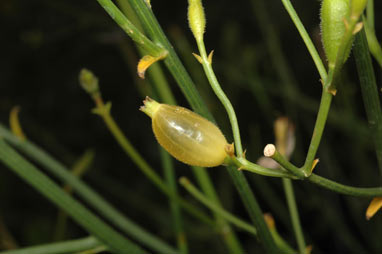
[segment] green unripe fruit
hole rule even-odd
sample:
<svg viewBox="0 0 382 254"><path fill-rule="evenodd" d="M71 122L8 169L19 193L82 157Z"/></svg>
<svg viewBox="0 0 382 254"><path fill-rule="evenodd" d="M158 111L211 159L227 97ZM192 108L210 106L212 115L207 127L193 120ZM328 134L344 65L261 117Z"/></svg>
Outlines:
<svg viewBox="0 0 382 254"><path fill-rule="evenodd" d="M351 10L350 5L350 0L323 0L322 4L321 13L321 25L322 41L329 65L334 64L336 61L338 50L341 44L342 38L345 33L346 29L345 23L350 15ZM345 55L344 60L345 61L349 55L352 43L349 43L349 45Z"/></svg>

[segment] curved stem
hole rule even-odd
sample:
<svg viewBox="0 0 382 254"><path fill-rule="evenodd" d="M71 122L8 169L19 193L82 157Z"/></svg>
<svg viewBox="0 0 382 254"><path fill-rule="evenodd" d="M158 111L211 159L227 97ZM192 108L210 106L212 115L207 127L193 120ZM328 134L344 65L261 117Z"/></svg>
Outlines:
<svg viewBox="0 0 382 254"><path fill-rule="evenodd" d="M341 184L325 178L317 175L313 174L306 179L320 186L333 191L344 194L353 196L364 197L371 197L382 196L382 187L369 188L365 188L353 187Z"/></svg>
<svg viewBox="0 0 382 254"><path fill-rule="evenodd" d="M243 151L241 143L240 133L237 119L236 114L231 103L226 95L222 89L215 75L211 65L212 59L212 53L211 55L211 59L208 58L206 51L203 39L199 39L201 40L197 40L197 43L201 59L202 59L202 64L206 75L213 90L225 108L227 112L231 125L234 139L236 152L238 157L243 157Z"/></svg>
<svg viewBox="0 0 382 254"><path fill-rule="evenodd" d="M344 185L320 176L312 174L305 179L327 189L340 193L353 196L366 197L371 197L382 196L382 187L361 188ZM229 162L235 164L240 169L250 171L250 172L262 175L274 177L281 177L285 178L298 179L296 176L286 171L274 169L265 168L249 161L243 158L237 158L233 157Z"/></svg>

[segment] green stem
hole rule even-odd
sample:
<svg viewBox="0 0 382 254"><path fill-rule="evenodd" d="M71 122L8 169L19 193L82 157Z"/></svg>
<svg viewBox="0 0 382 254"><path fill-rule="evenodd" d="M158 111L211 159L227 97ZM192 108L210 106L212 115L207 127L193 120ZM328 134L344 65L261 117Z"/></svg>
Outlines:
<svg viewBox="0 0 382 254"><path fill-rule="evenodd" d="M154 56L159 56L167 54L166 50L159 46L155 44L150 40L135 27L114 4L111 0L97 0L100 4L110 16L141 48L145 50L147 54Z"/></svg>
<svg viewBox="0 0 382 254"><path fill-rule="evenodd" d="M381 177L382 177L382 114L381 105L379 97L379 93L378 89L371 59L366 38L365 31L361 30L357 35L355 40L354 47L354 54L355 58L360 81L362 95L370 129L372 133L378 163Z"/></svg>
<svg viewBox="0 0 382 254"><path fill-rule="evenodd" d="M266 168L251 162L244 158L241 158L233 157L228 159L228 165L232 164L236 165L239 169L239 170L243 170L250 171L250 172L262 175L272 177L279 177L294 178L296 177L287 171L280 169L274 169Z"/></svg>
<svg viewBox="0 0 382 254"><path fill-rule="evenodd" d="M364 21L364 28L366 33L368 46L369 46L370 52L378 63L379 65L381 69L382 67L382 48L376 36L375 31L370 28L368 23L363 19Z"/></svg>
<svg viewBox="0 0 382 254"><path fill-rule="evenodd" d="M58 254L71 253L83 251L97 247L104 246L94 237L88 237L79 239L53 243L48 244L44 244L35 246L0 252L0 254Z"/></svg>
<svg viewBox="0 0 382 254"><path fill-rule="evenodd" d="M161 147L158 147L160 151L162 166L167 184L168 187L172 194L170 198L170 206L172 217L173 225L176 237L178 247L181 254L185 254L188 253L188 247L186 238L185 233L183 227L182 218L180 209L179 204L175 198L178 196L178 192L176 183L177 183L172 159L168 153Z"/></svg>
<svg viewBox="0 0 382 254"><path fill-rule="evenodd" d="M231 125L233 134L236 153L238 157L243 157L243 151L241 143L240 133L237 119L236 114L231 103L226 95L222 89L216 77L212 68L212 57L209 61L206 51L203 39L197 41L197 43L201 59L202 59L202 64L206 75L213 90L223 105L227 112Z"/></svg>
<svg viewBox="0 0 382 254"><path fill-rule="evenodd" d="M314 62L322 80L326 80L327 74L325 68L319 55L315 47L300 19L290 1L291 0L281 0L285 8L286 9L300 34Z"/></svg>
<svg viewBox="0 0 382 254"><path fill-rule="evenodd" d="M276 147L272 144L268 144L265 148L264 151L264 155L273 159L277 162L284 168L291 172L294 175L301 179L305 178L307 175L306 173L299 168L298 168L288 161L282 154L277 151ZM268 151L266 153L266 150L270 150Z"/></svg>
<svg viewBox="0 0 382 254"><path fill-rule="evenodd" d="M87 208L64 191L55 183L44 174L38 170L35 166L26 160L5 142L4 139L0 138L0 160L25 181L42 194L57 206L66 211L76 222L111 248L116 253L148 253L137 245L121 235L116 231L91 212Z"/></svg>
<svg viewBox="0 0 382 254"><path fill-rule="evenodd" d="M90 205L106 218L126 233L130 235L143 244L150 247L154 250L167 253L177 253L173 248L162 241L155 236L147 232L134 222L125 216L82 181L69 172L70 170L32 143L28 141L21 142L18 138L13 135L4 127L0 123L0 136L42 165L51 173L72 187L75 192L79 195Z"/></svg>
<svg viewBox="0 0 382 254"><path fill-rule="evenodd" d="M235 186L239 193L243 203L246 208L249 215L257 230L260 242L262 243L267 253L271 254L272 253L279 253L279 251L275 244L271 234L264 220L263 213L246 179L241 171L237 170L237 168L232 166L228 166L227 169L231 176Z"/></svg>
<svg viewBox="0 0 382 254"><path fill-rule="evenodd" d="M306 177L307 180L327 189L336 192L352 196L363 197L373 197L382 196L382 187L369 188L365 188L353 187L341 184L325 178L317 175L315 174L311 174L307 179Z"/></svg>
<svg viewBox="0 0 382 254"><path fill-rule="evenodd" d="M289 179L282 179L284 189L291 219L293 228L295 235L299 251L300 254L306 254L306 246L302 229L300 222L298 210L293 189L292 181Z"/></svg>
<svg viewBox="0 0 382 254"><path fill-rule="evenodd" d="M214 214L219 232L223 237L225 241L230 253L235 254L243 253L243 250L239 241L236 235L227 221L225 217L211 209L214 213ZM195 176L202 190L210 200L212 200L216 205L221 207L220 201L213 184L207 172L206 168L196 167L192 167Z"/></svg>
<svg viewBox="0 0 382 254"><path fill-rule="evenodd" d="M375 31L375 27L374 12L374 0L368 0L366 9L367 17L367 26L372 30L370 31Z"/></svg>
<svg viewBox="0 0 382 254"><path fill-rule="evenodd" d="M317 116L316 121L308 151L304 165L302 169L305 173L305 175L310 175L312 170L312 166L321 140L330 108L331 103L333 95L329 92L323 90L319 110Z"/></svg>

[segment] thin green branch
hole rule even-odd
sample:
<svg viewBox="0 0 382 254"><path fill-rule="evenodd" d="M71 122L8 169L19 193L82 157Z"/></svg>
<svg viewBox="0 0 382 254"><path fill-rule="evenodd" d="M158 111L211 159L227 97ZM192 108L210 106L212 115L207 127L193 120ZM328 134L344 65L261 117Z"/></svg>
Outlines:
<svg viewBox="0 0 382 254"><path fill-rule="evenodd" d="M329 92L323 90L322 93L321 100L314 128L313 133L306 158L304 165L302 168L306 175L310 174L312 170L313 161L314 161L323 133L330 108L333 95Z"/></svg>
<svg viewBox="0 0 382 254"><path fill-rule="evenodd" d="M257 164L251 162L244 158L231 157L229 161L228 160L228 164L232 164L237 166L239 170L244 170L261 175L272 177L296 178L294 175L285 170L281 169L272 169L263 167Z"/></svg>
<svg viewBox="0 0 382 254"><path fill-rule="evenodd" d="M99 3L116 23L131 37L138 46L145 50L147 54L154 56L159 56L165 54L167 54L166 50L159 46L154 43L150 40L133 25L124 15L114 4L111 0L97 0Z"/></svg>
<svg viewBox="0 0 382 254"><path fill-rule="evenodd" d="M382 67L382 48L376 36L375 31L370 28L368 23L367 23L364 18L364 27L366 34L367 38L367 42L369 47L370 52L378 63L381 69Z"/></svg>
<svg viewBox="0 0 382 254"><path fill-rule="evenodd" d="M327 76L327 73L320 57L316 49L300 19L290 1L291 0L281 0L285 8L286 9L300 34L314 62L322 80L326 80Z"/></svg>
<svg viewBox="0 0 382 254"><path fill-rule="evenodd" d="M287 169L291 173L301 179L305 178L308 174L307 174L302 170L299 168L298 168L288 161L282 154L278 152L274 144L268 144L264 149L264 155L267 157L271 158L280 164L283 168Z"/></svg>
<svg viewBox="0 0 382 254"><path fill-rule="evenodd" d="M160 151L161 160L167 185L171 192L170 203L170 207L172 216L173 226L177 242L178 249L181 254L184 254L188 253L188 246L184 229L183 225L181 212L179 204L175 198L178 196L177 184L175 172L173 164L173 161L171 157L162 147L157 147Z"/></svg>
<svg viewBox="0 0 382 254"><path fill-rule="evenodd" d="M307 180L327 189L339 193L352 196L363 197L373 197L382 196L382 187L368 188L362 188L349 186L338 183L315 174L311 174L307 179Z"/></svg>
<svg viewBox="0 0 382 254"><path fill-rule="evenodd" d="M243 253L242 247L238 238L226 219L226 218L213 210L214 212L214 217L216 218L216 222L218 230L224 239L229 250L233 254L238 254ZM193 172L200 187L207 197L215 203L216 205L221 207L220 201L213 184L207 172L206 168L196 167L192 167Z"/></svg>
<svg viewBox="0 0 382 254"><path fill-rule="evenodd" d="M238 157L243 157L243 149L241 143L240 133L237 119L236 114L230 101L222 89L216 77L212 68L212 59L208 59L203 39L202 37L200 40L197 40L197 43L201 59L202 59L202 64L206 75L213 90L223 105L227 112L231 125L233 134L236 153Z"/></svg>
<svg viewBox="0 0 382 254"><path fill-rule="evenodd" d="M227 168L232 178L233 182L239 193L243 203L247 210L249 215L257 230L260 241L263 245L267 253L280 253L277 247L275 244L271 234L264 220L263 213L246 179L241 171L237 170L237 168L233 166L228 166Z"/></svg>
<svg viewBox="0 0 382 254"><path fill-rule="evenodd" d="M349 47L353 40L354 35L357 31L360 26L358 22L359 18L362 13L359 9L355 10L352 9L352 13L348 19L344 21L346 25L346 30L341 40L341 43L337 52L337 56L334 64L329 64L329 71L328 76L324 80L323 89L319 111L317 117L316 122L313 133L307 156L303 167L302 168L305 173L309 175L312 170L313 161L320 143L321 139L324 129L331 104L332 96L336 94L336 86L338 81L338 77L347 56L347 51Z"/></svg>
<svg viewBox="0 0 382 254"><path fill-rule="evenodd" d="M297 206L293 189L292 181L289 179L282 179L284 191L285 193L288 206L291 219L293 228L295 235L299 251L300 254L305 254L307 253L306 248L303 232L300 221Z"/></svg>
<svg viewBox="0 0 382 254"><path fill-rule="evenodd" d="M88 237L80 239L71 240L60 242L51 243L17 249L13 250L5 251L0 252L0 254L56 254L73 253L90 249L103 246L95 237Z"/></svg>
<svg viewBox="0 0 382 254"><path fill-rule="evenodd" d="M380 98L373 67L371 59L369 52L365 31L361 30L357 35L355 40L354 47L354 53L355 59L360 81L362 95L370 129L372 133L375 149L381 177L382 177L382 114Z"/></svg>
<svg viewBox="0 0 382 254"><path fill-rule="evenodd" d="M374 10L374 0L368 0L367 3L366 11L367 17L367 26L373 31L375 31L375 27Z"/></svg>
<svg viewBox="0 0 382 254"><path fill-rule="evenodd" d="M75 221L89 232L111 248L112 252L130 254L135 253L139 254L148 253L125 237L121 235L95 215L83 205L81 203L74 199L32 164L20 155L1 138L0 139L0 160L14 172L57 206L66 211Z"/></svg>

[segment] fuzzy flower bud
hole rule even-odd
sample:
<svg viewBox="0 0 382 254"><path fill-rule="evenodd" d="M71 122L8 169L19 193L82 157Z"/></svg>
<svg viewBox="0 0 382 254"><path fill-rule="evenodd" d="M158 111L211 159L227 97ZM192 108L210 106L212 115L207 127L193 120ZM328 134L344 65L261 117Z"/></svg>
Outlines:
<svg viewBox="0 0 382 254"><path fill-rule="evenodd" d="M205 29L206 20L205 17L204 10L202 5L201 0L189 0L188 17L189 25L194 36L196 40L202 40Z"/></svg>

